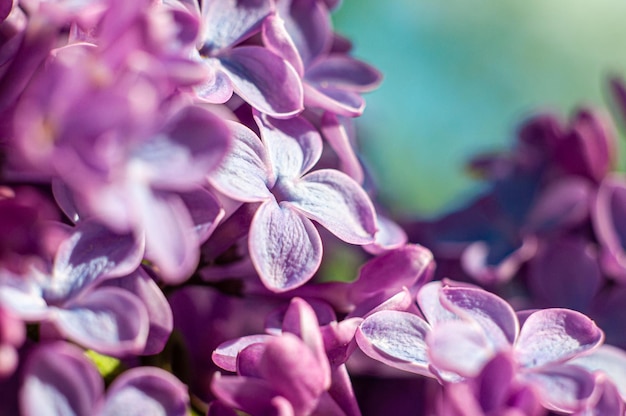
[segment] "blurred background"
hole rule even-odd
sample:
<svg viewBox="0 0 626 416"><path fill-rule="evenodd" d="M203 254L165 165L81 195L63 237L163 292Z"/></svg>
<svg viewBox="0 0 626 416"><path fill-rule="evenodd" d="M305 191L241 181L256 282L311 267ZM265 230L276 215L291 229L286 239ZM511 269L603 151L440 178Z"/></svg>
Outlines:
<svg viewBox="0 0 626 416"><path fill-rule="evenodd" d="M543 109L551 109L566 118L581 103L607 109L609 102L607 77L612 74L626 75L626 3L622 0L525 0L511 1L489 0L345 0L333 17L336 31L353 40L355 56L381 69L385 78L380 88L366 96L367 108L358 122L360 145L367 163L373 171L380 190L380 197L393 214L403 217L432 216L457 206L480 190L480 184L469 177L463 168L470 157L482 152L509 148L518 125L529 115Z"/></svg>

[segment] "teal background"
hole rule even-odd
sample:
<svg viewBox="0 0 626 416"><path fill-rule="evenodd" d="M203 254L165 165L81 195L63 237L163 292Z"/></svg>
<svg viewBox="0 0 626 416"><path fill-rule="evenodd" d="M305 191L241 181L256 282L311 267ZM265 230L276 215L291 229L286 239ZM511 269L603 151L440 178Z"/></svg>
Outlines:
<svg viewBox="0 0 626 416"><path fill-rule="evenodd" d="M550 109L566 117L581 103L606 108L608 99L606 78L610 74L626 74L626 3L622 0L387 0L345 0L333 17L336 30L354 42L354 55L374 65L382 71L385 78L380 88L366 96L367 108L358 122L360 144L366 161L373 171L380 189L380 197L395 215L405 217L434 215L444 209L451 209L479 190L479 185L464 172L465 161L479 152L506 148L511 143L517 126L528 115L541 109Z"/></svg>

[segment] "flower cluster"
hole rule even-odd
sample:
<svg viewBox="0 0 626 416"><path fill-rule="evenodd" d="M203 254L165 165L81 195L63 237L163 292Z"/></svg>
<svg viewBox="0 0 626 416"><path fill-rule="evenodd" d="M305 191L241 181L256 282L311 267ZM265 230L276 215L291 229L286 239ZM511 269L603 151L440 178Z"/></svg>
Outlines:
<svg viewBox="0 0 626 416"><path fill-rule="evenodd" d="M371 185L356 148L354 121L365 109L362 94L376 88L382 77L374 68L350 56L351 43L333 31L330 14L340 3L334 0L15 0L0 2L0 314L0 414L103 415L130 414L189 415L346 415L377 414L365 404L370 377L398 379L398 369L407 371L406 381L431 379L439 400L401 405L390 395L381 394L375 399L399 414L426 412L446 415L519 413L537 415L546 412L616 415L624 413L626 352L603 344L604 338L624 348L611 305L621 302L626 269L621 220L626 183L609 173L615 145L607 126L590 110L580 112L568 130L550 115L530 120L514 153L480 159L473 165L494 183L493 191L468 209L433 224L407 225L413 244L399 225L379 212ZM472 284L438 279L451 269L495 290L522 273L530 296L507 300ZM350 252L363 262L355 276L335 276L321 269L322 262L333 252Z"/></svg>

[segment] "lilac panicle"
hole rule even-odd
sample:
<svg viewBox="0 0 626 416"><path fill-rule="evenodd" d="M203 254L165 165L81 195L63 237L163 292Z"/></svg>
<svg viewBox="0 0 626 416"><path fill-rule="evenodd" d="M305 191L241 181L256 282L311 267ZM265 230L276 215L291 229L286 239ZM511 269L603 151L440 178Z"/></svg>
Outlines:
<svg viewBox="0 0 626 416"><path fill-rule="evenodd" d="M24 380L20 390L20 402L22 413L27 416L43 414L50 415L83 415L156 414L170 416L186 416L188 399L186 389L180 381L164 370L152 367L146 367L131 369L119 376L109 388L105 396L103 381L96 369L77 347L67 344L57 343L39 345L29 355L24 372Z"/></svg>
<svg viewBox="0 0 626 416"><path fill-rule="evenodd" d="M308 281L318 268L321 260L322 248L320 237L311 220L316 221L344 241L354 244L367 244L373 242L375 231L375 214L370 200L358 184L341 172L330 169L308 172L320 158L322 145L321 138L313 126L300 116L284 121L257 114L256 121L261 131L262 141L248 128L238 123L230 123L235 135L235 147L218 170L210 176L211 183L221 192L232 198L247 202L262 202L255 215L250 226L249 247L251 258L263 282L272 291L286 291L302 285Z"/></svg>

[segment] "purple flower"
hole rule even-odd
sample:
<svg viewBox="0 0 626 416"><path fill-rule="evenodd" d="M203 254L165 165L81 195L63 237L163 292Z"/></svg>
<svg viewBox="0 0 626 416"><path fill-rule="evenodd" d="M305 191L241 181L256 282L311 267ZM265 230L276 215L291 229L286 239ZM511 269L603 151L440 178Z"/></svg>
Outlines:
<svg viewBox="0 0 626 416"><path fill-rule="evenodd" d="M14 372L17 367L19 359L17 349L22 345L25 340L25 329L22 321L8 309L0 305L0 380L10 376Z"/></svg>
<svg viewBox="0 0 626 416"><path fill-rule="evenodd" d="M509 305L497 296L478 288L466 286L444 286L437 281L424 286L418 293L417 298L420 309L426 319L412 313L392 310L382 310L367 317L357 330L356 339L361 349L373 358L400 369L453 382L476 377L493 357L500 352L510 352L515 360L518 377L537 389L542 404L550 410L577 411L594 390L594 380L589 373L576 367L563 365L571 359L592 351L602 343L604 335L589 318L575 311L553 308L526 313L520 329L519 318Z"/></svg>
<svg viewBox="0 0 626 416"><path fill-rule="evenodd" d="M225 370L237 372L238 376L223 376L218 374L213 380L212 389L221 402L254 415L272 411L282 415L334 414L349 415L360 415L344 363L349 355L355 328L361 320L348 320L337 323L331 309L319 302L316 309L300 298L294 298L282 317L281 328L267 328L273 335L252 335L222 344L213 352L213 360ZM321 327L316 314L329 322Z"/></svg>
<svg viewBox="0 0 626 416"><path fill-rule="evenodd" d="M255 118L261 131L262 141L249 129L238 123L230 123L236 137L234 148L220 168L210 176L211 183L221 192L232 198L246 202L262 202L255 214L250 227L249 248L252 261L266 287L277 292L286 291L302 285L308 281L319 267L322 254L321 239L311 220L316 221L345 242L362 245L372 243L376 229L374 208L366 193L350 178L337 170L325 169L309 172L318 160L322 149L321 139L314 127L301 117L285 120L279 120L257 114Z"/></svg>
<svg viewBox="0 0 626 416"><path fill-rule="evenodd" d="M264 47L255 45L241 45L241 42L260 31L262 23L273 10L273 2L268 0L257 1L203 0L197 13L201 13L202 28L199 40L199 50L194 52L195 59L203 63L209 72L209 78L195 89L200 98L213 103L225 103L235 92L244 100L260 112L276 117L290 117L302 111L303 107L303 96L301 80L293 67L282 58Z"/></svg>
<svg viewBox="0 0 626 416"><path fill-rule="evenodd" d="M318 108L343 116L354 117L361 115L366 104L359 93L372 90L378 85L382 77L374 68L345 54L333 50L333 35L328 6L325 1L307 0L278 0L276 15L268 17L263 26L263 39L267 46L290 62L302 78L304 87L304 102L307 107Z"/></svg>
<svg viewBox="0 0 626 416"><path fill-rule="evenodd" d="M139 353L144 350L149 330L149 318L145 306L141 300L130 292L119 287L99 286L101 281L127 275L136 270L143 255L143 245L129 234L115 234L98 224L86 221L77 226L59 248L49 270L31 269L24 277L5 270L0 270L0 296L1 302L26 322L44 322L52 325L61 335L102 353L116 355L132 352Z"/></svg>
<svg viewBox="0 0 626 416"><path fill-rule="evenodd" d="M187 414L188 398L185 386L176 378L164 370L152 367L140 367L129 370L119 376L108 389L105 396L103 381L97 370L77 347L63 343L52 343L39 346L29 354L23 373L23 381L20 391L20 406L23 415L93 415L110 416L124 414L149 414L171 416L183 416Z"/></svg>

